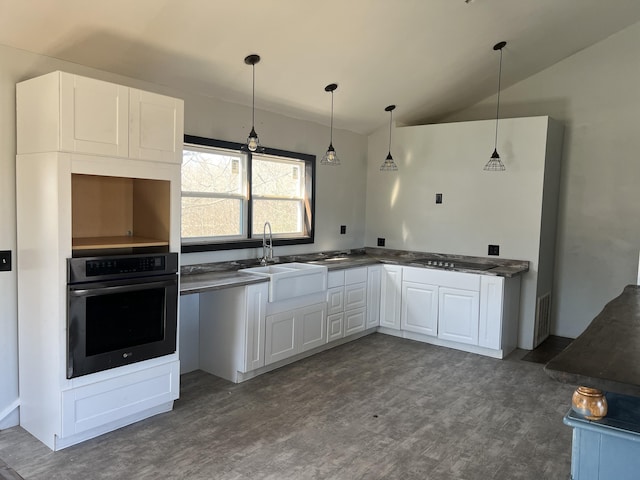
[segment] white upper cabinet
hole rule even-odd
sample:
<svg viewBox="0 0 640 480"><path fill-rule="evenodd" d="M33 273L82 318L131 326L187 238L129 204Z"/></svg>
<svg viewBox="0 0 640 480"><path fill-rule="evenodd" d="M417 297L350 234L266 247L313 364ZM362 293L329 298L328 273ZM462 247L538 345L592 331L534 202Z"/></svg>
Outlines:
<svg viewBox="0 0 640 480"><path fill-rule="evenodd" d="M129 126L129 157L134 158L173 163L174 162L181 163L183 139L183 100L135 89L130 89Z"/></svg>
<svg viewBox="0 0 640 480"><path fill-rule="evenodd" d="M17 84L17 104L18 154L58 151L175 163L181 163L183 136L183 100L63 72L52 73Z"/></svg>
<svg viewBox="0 0 640 480"><path fill-rule="evenodd" d="M128 127L129 89L123 86L66 73L59 73L60 87L60 148L55 150L122 157L128 157Z"/></svg>

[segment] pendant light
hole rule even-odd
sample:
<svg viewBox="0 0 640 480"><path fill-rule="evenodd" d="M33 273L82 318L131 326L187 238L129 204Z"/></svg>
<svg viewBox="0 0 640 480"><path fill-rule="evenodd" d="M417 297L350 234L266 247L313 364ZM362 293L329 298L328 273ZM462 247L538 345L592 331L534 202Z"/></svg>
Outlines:
<svg viewBox="0 0 640 480"><path fill-rule="evenodd" d="M398 168L392 157L390 150L391 148L392 121L392 113L396 106L394 105L390 105L385 108L385 112L386 111L390 113L389 131L389 149L388 154L386 158L380 168L380 171L397 171Z"/></svg>
<svg viewBox="0 0 640 480"><path fill-rule="evenodd" d="M506 46L506 42L502 41L493 46L494 51L500 50L500 62L498 84L496 115L495 140L494 141L494 150L489 160L484 167L485 171L505 171L505 166L501 160L497 150L498 126L499 113L500 95L501 74L502 66L502 49Z"/></svg>
<svg viewBox="0 0 640 480"><path fill-rule="evenodd" d="M332 144L333 115L333 92L337 89L338 85L334 83L326 86L325 89L326 92L331 92L331 115L330 138L330 143L328 148L321 160L321 165L340 165L340 161L338 157Z"/></svg>
<svg viewBox="0 0 640 480"><path fill-rule="evenodd" d="M252 152L261 151L260 141L258 136L255 130L255 66L260 60L260 56L256 54L246 56L244 60L245 64L252 66L253 79L252 84L252 127L250 132L247 138L246 145L247 149Z"/></svg>

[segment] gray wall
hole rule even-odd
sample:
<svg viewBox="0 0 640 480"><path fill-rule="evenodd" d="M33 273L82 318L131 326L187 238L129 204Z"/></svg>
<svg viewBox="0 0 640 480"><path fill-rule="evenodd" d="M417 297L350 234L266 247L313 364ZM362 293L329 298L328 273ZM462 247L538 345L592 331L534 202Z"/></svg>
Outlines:
<svg viewBox="0 0 640 480"><path fill-rule="evenodd" d="M573 337L579 335L610 299L620 294L624 286L636 282L640 244L640 186L640 135L638 129L638 118L640 114L640 60L638 49L640 42L640 22L503 91L501 95L501 117L549 115L565 124L565 133L560 191L553 301L552 334ZM495 96L469 109L448 117L443 121L458 121L490 118L495 115ZM503 62L503 72L509 69L510 55L507 46Z"/></svg>

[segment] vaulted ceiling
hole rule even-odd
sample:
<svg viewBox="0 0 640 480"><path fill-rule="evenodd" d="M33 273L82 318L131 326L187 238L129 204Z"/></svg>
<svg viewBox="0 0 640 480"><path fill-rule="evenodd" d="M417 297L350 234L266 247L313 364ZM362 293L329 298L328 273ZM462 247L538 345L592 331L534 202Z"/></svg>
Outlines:
<svg viewBox="0 0 640 480"><path fill-rule="evenodd" d="M256 65L256 107L328 125L331 102L323 87L336 82L334 126L365 134L388 122L387 104L398 105L393 117L403 124L428 123L494 94L497 87L499 56L492 45L504 39L502 86L506 87L540 71L640 20L640 0L232 0L0 0L0 44L179 89L246 105L251 105L251 68L242 61L249 54L258 53L263 60Z"/></svg>

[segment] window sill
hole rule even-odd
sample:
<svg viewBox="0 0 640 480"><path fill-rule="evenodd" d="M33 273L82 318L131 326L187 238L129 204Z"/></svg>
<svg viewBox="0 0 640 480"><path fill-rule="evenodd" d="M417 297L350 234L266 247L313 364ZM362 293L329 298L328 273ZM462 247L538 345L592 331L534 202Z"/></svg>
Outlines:
<svg viewBox="0 0 640 480"><path fill-rule="evenodd" d="M263 244L262 239L252 239L248 240L237 240L225 242L211 243L183 243L181 247L181 253L190 253L210 251L217 251L254 248L261 248ZM281 246L305 244L310 244L314 242L314 237L298 237L296 238L285 238L273 239L273 246Z"/></svg>

